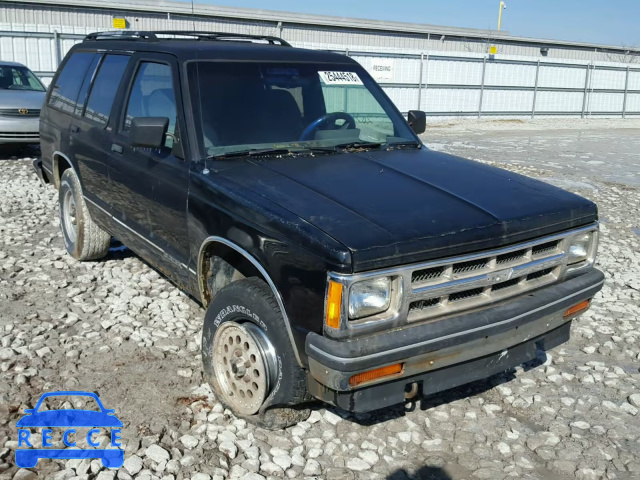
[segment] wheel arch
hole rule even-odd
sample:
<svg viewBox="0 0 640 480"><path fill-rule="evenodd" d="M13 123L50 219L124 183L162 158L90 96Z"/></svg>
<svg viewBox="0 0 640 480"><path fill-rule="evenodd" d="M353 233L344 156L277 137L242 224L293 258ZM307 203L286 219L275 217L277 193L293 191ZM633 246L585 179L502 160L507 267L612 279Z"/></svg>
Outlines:
<svg viewBox="0 0 640 480"><path fill-rule="evenodd" d="M59 151L55 151L53 154L53 183L55 188L59 188L60 184L60 180L62 175L66 169L71 168L78 177L77 171L68 156Z"/></svg>
<svg viewBox="0 0 640 480"><path fill-rule="evenodd" d="M227 275L227 283L218 285L218 289L236 280L243 278L254 276L261 278L270 288L280 309L286 326L289 339L297 361L300 367L304 368L294 338L291 324L285 309L281 294L266 270L257 259L244 249L231 241L219 236L209 236L203 241L199 250L197 268L198 288L203 306L207 308L215 293L209 290L208 280L211 258L220 258L243 276L237 278L233 275Z"/></svg>

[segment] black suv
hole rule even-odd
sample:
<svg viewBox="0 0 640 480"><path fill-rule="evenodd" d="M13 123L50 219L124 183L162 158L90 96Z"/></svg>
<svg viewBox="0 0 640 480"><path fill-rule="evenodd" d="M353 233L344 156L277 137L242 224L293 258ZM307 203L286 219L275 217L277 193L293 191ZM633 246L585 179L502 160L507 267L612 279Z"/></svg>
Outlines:
<svg viewBox="0 0 640 480"><path fill-rule="evenodd" d="M39 176L59 189L61 224L67 251L78 260L96 260L106 255L113 235L208 308L203 322L202 353L205 375L219 400L240 416L272 426L298 420L304 410L295 406L316 398L350 411L365 412L431 394L508 369L568 340L571 320L589 307L590 300L603 284L603 273L593 268L598 236L597 209L592 202L549 185L487 165L427 150L416 135L425 131L425 113L411 110L408 122L358 62L338 54L294 48L279 38L195 32L94 33L70 50L51 84L41 116L42 159L34 163Z"/></svg>

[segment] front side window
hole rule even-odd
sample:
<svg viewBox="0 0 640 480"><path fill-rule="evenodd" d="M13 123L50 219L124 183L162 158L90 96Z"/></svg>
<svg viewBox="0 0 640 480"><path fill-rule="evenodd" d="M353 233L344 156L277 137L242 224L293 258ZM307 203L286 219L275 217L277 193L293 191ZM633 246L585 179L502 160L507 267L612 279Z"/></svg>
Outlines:
<svg viewBox="0 0 640 480"><path fill-rule="evenodd" d="M416 138L404 120L378 86L366 74L361 66L349 64L263 63L258 62L242 63L197 61L189 63L187 69L199 134L206 156L228 155L245 151L265 149L335 149L350 145L378 147L398 143L416 143Z"/></svg>
<svg viewBox="0 0 640 480"><path fill-rule="evenodd" d="M70 113L75 111L79 91L90 64L100 56L94 53L79 52L71 55L64 65L54 84L51 87L51 92L48 103L51 106Z"/></svg>
<svg viewBox="0 0 640 480"><path fill-rule="evenodd" d="M20 66L0 66L0 89L5 90L24 90L45 92L45 89L43 85L33 73L28 68Z"/></svg>
<svg viewBox="0 0 640 480"><path fill-rule="evenodd" d="M142 62L138 69L129 97L122 131L127 133L130 129L132 119L136 117L165 117L169 119L168 133L175 134L176 119L177 115L175 95L173 85L171 67L165 64L150 62ZM171 148L174 140L168 134L164 146Z"/></svg>
<svg viewBox="0 0 640 480"><path fill-rule="evenodd" d="M96 75L96 77L90 90L88 101L84 112L84 116L101 124L106 125L109 119L110 114L114 99L123 76L130 57L125 55L106 55L103 60Z"/></svg>

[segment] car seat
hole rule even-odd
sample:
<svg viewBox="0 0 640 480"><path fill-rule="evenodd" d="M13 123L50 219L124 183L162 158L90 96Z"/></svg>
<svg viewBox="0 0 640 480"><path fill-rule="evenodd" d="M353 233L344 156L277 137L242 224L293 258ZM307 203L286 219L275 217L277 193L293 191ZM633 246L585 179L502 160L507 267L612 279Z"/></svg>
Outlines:
<svg viewBox="0 0 640 480"><path fill-rule="evenodd" d="M265 136L269 142L288 142L298 140L303 129L303 123L301 113L297 103L292 95L289 91L282 89L274 89L267 92L267 100L264 105L264 109L262 113Z"/></svg>
<svg viewBox="0 0 640 480"><path fill-rule="evenodd" d="M147 115L151 117L167 117L169 120L168 133L175 133L175 127L177 114L174 90L171 88L160 88L154 90L148 95L143 97L143 101ZM169 141L169 145L171 145L172 141Z"/></svg>

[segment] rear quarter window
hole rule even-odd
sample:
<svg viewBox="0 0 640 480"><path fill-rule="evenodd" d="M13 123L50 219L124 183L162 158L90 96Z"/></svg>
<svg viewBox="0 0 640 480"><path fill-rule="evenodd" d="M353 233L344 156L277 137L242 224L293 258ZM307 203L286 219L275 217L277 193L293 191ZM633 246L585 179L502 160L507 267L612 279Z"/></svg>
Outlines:
<svg viewBox="0 0 640 480"><path fill-rule="evenodd" d="M81 116L83 113L84 107L86 103L90 87L100 60L102 55L95 55L86 73L79 92L76 103L76 107L75 114Z"/></svg>
<svg viewBox="0 0 640 480"><path fill-rule="evenodd" d="M79 91L88 69L91 64L99 55L95 53L79 52L71 55L63 67L55 83L51 88L51 93L48 101L48 105L70 113L75 111Z"/></svg>

